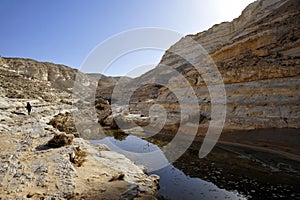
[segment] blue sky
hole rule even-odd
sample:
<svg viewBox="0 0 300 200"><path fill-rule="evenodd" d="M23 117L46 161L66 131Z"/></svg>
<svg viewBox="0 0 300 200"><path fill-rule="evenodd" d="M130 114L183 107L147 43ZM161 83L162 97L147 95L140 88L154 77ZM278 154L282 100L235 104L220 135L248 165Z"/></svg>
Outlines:
<svg viewBox="0 0 300 200"><path fill-rule="evenodd" d="M110 37L117 34L128 30L145 27L159 27L173 30L183 34L183 35L200 32L209 28L213 25L225 21L229 21L239 16L244 7L255 0L184 0L78 0L0 0L0 17L1 21L0 38L0 55L4 57L22 57L63 64L75 68L80 68L80 66L91 51L98 45ZM152 52L148 51L144 55L134 56L118 60L112 68L104 73L108 75L122 75L131 69L135 65L145 63L154 63L158 62L163 52Z"/></svg>

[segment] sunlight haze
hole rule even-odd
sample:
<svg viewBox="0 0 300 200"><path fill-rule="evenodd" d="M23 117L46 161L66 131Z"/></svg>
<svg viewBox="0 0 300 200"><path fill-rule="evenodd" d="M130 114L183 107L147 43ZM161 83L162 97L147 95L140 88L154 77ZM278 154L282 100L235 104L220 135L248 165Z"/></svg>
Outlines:
<svg viewBox="0 0 300 200"><path fill-rule="evenodd" d="M81 64L93 49L104 41L113 36L122 32L138 28L149 27L154 27L173 30L183 35L194 34L207 29L216 24L225 21L230 21L239 16L241 12L252 0L229 0L225 1L219 0L204 1L196 0L188 0L183 2L179 0L151 1L147 0L143 1L134 0L130 1L98 1L94 0L88 1L77 1L75 4L72 0L61 1L57 0L51 1L46 1L30 0L26 1L10 0L2 0L0 4L0 16L2 20L2 24L0 42L0 55L4 57L22 57L61 64L80 69ZM162 50L145 56L139 56L135 57L131 54L132 63L124 57L104 72L92 71L112 76L123 75L140 65L158 63L163 54Z"/></svg>

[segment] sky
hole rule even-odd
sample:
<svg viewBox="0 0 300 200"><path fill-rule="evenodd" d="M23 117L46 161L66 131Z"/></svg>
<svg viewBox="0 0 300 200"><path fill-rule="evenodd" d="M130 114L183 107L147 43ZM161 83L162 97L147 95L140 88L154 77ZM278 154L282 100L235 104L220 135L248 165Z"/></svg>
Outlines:
<svg viewBox="0 0 300 200"><path fill-rule="evenodd" d="M172 30L184 35L197 33L207 29L216 24L226 21L230 21L240 15L242 10L250 3L255 0L139 0L30 0L0 0L0 17L1 21L0 38L0 55L4 57L20 57L66 65L73 68L81 69L82 65L92 50L108 39L123 32L134 29L148 27L154 27ZM163 53L163 50L147 50L147 51L121 57L108 67L108 69L99 73L114 76L126 74L137 66L151 63L155 64L158 63ZM96 70L88 72L100 72Z"/></svg>

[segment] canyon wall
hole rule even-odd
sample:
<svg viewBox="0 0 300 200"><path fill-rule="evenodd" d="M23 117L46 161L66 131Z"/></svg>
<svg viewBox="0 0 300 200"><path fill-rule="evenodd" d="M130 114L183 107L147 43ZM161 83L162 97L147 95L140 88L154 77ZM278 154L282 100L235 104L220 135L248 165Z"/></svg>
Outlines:
<svg viewBox="0 0 300 200"><path fill-rule="evenodd" d="M192 63L204 64L203 52L199 52L194 43L202 45L220 71L225 86L227 102L227 112L225 129L235 130L239 129L243 130L261 128L281 128L285 127L294 128L300 128L300 95L299 91L300 81L300 0L259 0L249 5L239 17L230 22L225 22L214 26L208 30L194 35L189 35L183 38L167 50L157 67L130 82L123 87L129 89L140 86L131 97L130 108L131 112L147 115L151 105L158 103L164 106L170 118L170 123L180 123L180 105L177 98L186 98L177 96L171 92L170 87L185 90L181 83L175 84L182 74L195 92L199 100L200 113L210 120L211 100L203 75L196 70ZM168 67L175 69L181 74L179 76L170 71ZM209 120L200 126L207 127ZM161 82L164 86L154 83ZM215 76L212 72L211 77Z"/></svg>

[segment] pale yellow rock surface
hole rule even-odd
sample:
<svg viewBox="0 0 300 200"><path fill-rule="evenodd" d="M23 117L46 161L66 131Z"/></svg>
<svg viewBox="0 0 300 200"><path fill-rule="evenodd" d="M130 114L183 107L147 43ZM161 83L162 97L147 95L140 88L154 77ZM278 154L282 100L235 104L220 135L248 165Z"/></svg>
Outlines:
<svg viewBox="0 0 300 200"><path fill-rule="evenodd" d="M56 134L62 133L48 123L55 116L62 116L62 121L72 113L71 96L66 88L60 89L53 86L50 81L25 76L16 72L17 68L9 67L9 61L5 66L0 64L0 80L1 84L0 105L0 194L0 199L121 199L146 198L150 196L154 197L157 190L157 184L159 177L148 176L143 172L143 168L138 166L121 154L111 151L104 145L93 145L88 141L76 137L71 144L57 148L49 148L46 144ZM85 152L80 165L74 161L79 148L81 152ZM29 116L25 107L28 101L32 106L32 111ZM35 61L26 62L20 58L25 70L31 62L39 64ZM60 126L73 126L70 121ZM57 66L58 71L66 69L63 67ZM36 72L37 77L45 72ZM67 127L61 131L72 130ZM77 134L73 130L68 133ZM48 69L42 63L43 68Z"/></svg>
<svg viewBox="0 0 300 200"><path fill-rule="evenodd" d="M243 130L263 128L300 128L300 50L300 0L259 0L249 5L240 16L232 21L215 25L208 30L194 35L189 35L181 39L166 51L157 67L141 76L124 86L124 90L139 85L139 89L131 97L131 112L146 115L153 104L157 103L163 105L168 112L170 121L167 126L176 124L181 120L178 98L184 102L189 102L189 97L184 95L187 88L179 80L179 76L171 73L165 66L172 67L182 74L196 93L199 103L199 112L209 119L211 114L211 98L202 75L208 77L206 81L212 81L215 77L211 67L206 68L203 53L199 52L195 42L203 46L218 68L223 80L225 87L227 102L225 130ZM199 64L199 68L204 74L198 73L188 60ZM182 95L175 95L167 88L176 88ZM145 84L143 83L160 81L166 85L165 87L158 84ZM207 119L202 127L209 126ZM103 95L107 97L107 90L103 90ZM126 95L120 92L119 96Z"/></svg>

